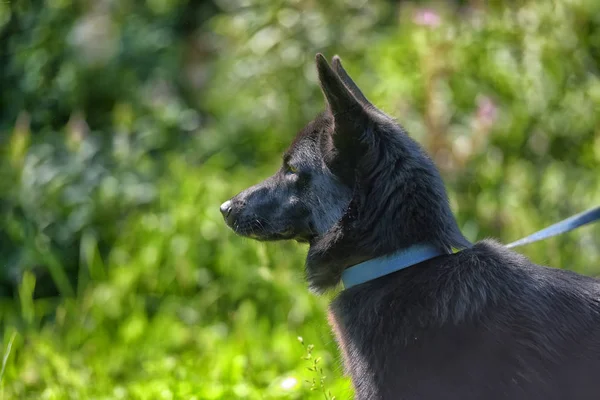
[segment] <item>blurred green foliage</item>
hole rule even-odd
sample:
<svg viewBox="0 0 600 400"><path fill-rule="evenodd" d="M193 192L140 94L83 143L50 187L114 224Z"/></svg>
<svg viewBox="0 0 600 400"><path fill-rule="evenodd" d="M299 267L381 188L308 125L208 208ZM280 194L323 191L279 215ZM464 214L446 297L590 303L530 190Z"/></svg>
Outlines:
<svg viewBox="0 0 600 400"><path fill-rule="evenodd" d="M600 160L600 4L593 0L530 1L483 7L476 1L449 6L359 0L330 2L235 0L196 2L181 0L118 1L14 0L0 3L0 249L1 319L4 356L0 376L0 397L10 399L222 399L242 398L281 399L351 398L325 314L327 299L310 296L303 282L304 247L293 243L263 244L234 236L222 222L217 206L228 197L272 173L294 132L323 108L312 60L317 51L340 54L350 72L374 103L395 117L429 150L444 174L461 227L472 241L490 235L508 242L600 202L598 167ZM588 228L521 249L535 261L592 275L600 273L599 227ZM309 371L319 357L317 372Z"/></svg>

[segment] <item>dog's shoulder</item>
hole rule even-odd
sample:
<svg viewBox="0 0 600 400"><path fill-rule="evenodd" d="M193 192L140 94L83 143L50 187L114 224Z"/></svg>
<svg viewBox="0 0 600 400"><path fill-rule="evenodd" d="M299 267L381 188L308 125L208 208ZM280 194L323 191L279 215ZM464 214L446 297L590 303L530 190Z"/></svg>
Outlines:
<svg viewBox="0 0 600 400"><path fill-rule="evenodd" d="M569 309L584 310L591 317L600 319L600 280L557 268L548 267L535 264L526 257L493 240L484 240L460 252L435 258L410 268L342 292L333 307L346 311L358 303L362 304L362 309L380 310L383 304L392 304L395 308L391 312L405 315L404 320L410 320L412 315L425 325L438 325L447 322L459 323L488 313L492 310L503 310L510 314L534 313L540 315L551 315L561 311L567 313Z"/></svg>
<svg viewBox="0 0 600 400"><path fill-rule="evenodd" d="M467 320L486 321L485 325L492 326L498 332L509 332L514 336L517 332L531 342L534 348L548 347L548 351L540 353L549 355L551 350L562 346L570 340L586 336L585 331L592 335L600 334L600 280L558 268L537 265L524 256L494 241L485 240L448 258L444 267L448 269L445 295L448 300L444 304L446 320L457 323ZM595 340L592 347L598 351L600 342Z"/></svg>
<svg viewBox="0 0 600 400"><path fill-rule="evenodd" d="M458 269L469 270L483 279L495 280L502 279L498 286L503 286L510 290L517 290L521 292L525 289L535 292L546 291L553 292L557 295L571 293L581 296L600 296L600 280L564 269L555 267L550 267L536 264L523 255L509 249L505 246L493 240L486 239L475 244L472 248L466 249L456 254L452 262Z"/></svg>

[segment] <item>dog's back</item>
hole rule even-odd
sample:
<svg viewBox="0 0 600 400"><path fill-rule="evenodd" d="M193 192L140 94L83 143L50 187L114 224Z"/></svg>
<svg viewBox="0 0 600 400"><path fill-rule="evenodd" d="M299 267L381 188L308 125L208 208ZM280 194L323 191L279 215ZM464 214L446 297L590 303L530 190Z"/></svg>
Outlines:
<svg viewBox="0 0 600 400"><path fill-rule="evenodd" d="M352 375L358 399L600 399L600 380L596 377L600 366L600 281L566 271L534 265L525 258L493 242L485 241L459 253L429 260L415 267L343 291L331 305L332 322L343 352L348 372Z"/></svg>

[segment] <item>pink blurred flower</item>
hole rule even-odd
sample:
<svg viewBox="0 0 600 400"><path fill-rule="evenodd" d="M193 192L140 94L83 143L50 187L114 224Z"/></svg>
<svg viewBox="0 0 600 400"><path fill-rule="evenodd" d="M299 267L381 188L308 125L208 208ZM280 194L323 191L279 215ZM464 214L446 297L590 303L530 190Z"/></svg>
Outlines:
<svg viewBox="0 0 600 400"><path fill-rule="evenodd" d="M492 125L495 120L496 120L498 112L498 108L491 98L486 96L482 96L477 98L477 111L476 113L477 119L482 125L487 126Z"/></svg>
<svg viewBox="0 0 600 400"><path fill-rule="evenodd" d="M413 18L413 22L418 25L424 26L435 27L440 25L441 21L441 17L434 10L430 9L419 9L415 14Z"/></svg>

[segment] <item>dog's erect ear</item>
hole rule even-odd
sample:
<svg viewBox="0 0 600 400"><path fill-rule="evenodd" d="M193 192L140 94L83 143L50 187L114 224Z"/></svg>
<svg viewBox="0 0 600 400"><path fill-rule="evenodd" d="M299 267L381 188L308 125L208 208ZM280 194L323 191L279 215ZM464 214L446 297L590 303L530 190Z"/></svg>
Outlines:
<svg viewBox="0 0 600 400"><path fill-rule="evenodd" d="M316 62L320 85L335 119L336 115L349 113L355 110L358 111L363 108L360 102L344 83L341 78L329 65L323 55L319 53L316 56Z"/></svg>
<svg viewBox="0 0 600 400"><path fill-rule="evenodd" d="M341 61L340 57L336 55L332 60L332 66L334 70L342 80L348 88L360 102L366 105L370 105L371 104L362 92L343 67Z"/></svg>

